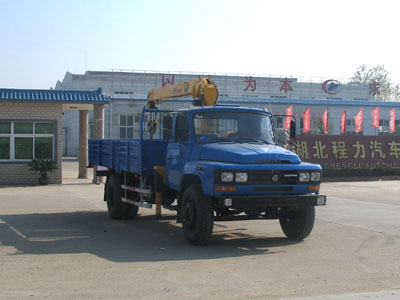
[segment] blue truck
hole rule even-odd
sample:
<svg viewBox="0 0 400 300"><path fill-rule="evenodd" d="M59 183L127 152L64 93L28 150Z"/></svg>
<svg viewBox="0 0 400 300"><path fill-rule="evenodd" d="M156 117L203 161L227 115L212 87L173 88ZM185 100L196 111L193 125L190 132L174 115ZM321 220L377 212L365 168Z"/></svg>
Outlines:
<svg viewBox="0 0 400 300"><path fill-rule="evenodd" d="M154 204L159 217L161 207L177 211L177 222L182 223L183 233L189 242L196 245L202 245L208 243L211 237L215 221L224 221L258 219L278 219L285 235L290 239L301 240L307 237L313 229L315 217L315 206L326 205L327 197L319 193L322 171L320 165L302 162L297 154L278 145L272 114L261 109L215 104L216 105L193 107L175 111L161 110L154 107L145 107L142 112L140 123L140 139L89 139L89 165L103 166L107 169L97 172L97 176L106 176L104 199L107 203L109 216L116 219L128 219L137 217L139 207L151 208ZM292 121L291 128L292 138L295 133L295 125Z"/></svg>

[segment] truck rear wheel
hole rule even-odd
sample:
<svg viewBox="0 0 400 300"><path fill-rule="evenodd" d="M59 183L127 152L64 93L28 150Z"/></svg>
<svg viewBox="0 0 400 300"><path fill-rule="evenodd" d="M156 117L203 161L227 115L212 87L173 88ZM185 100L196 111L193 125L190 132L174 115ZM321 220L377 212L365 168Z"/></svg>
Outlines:
<svg viewBox="0 0 400 300"><path fill-rule="evenodd" d="M298 240L302 240L309 236L312 231L314 225L315 217L315 206L302 206L298 211L291 215L280 218L280 224L283 231L286 236L291 239Z"/></svg>
<svg viewBox="0 0 400 300"><path fill-rule="evenodd" d="M126 204L121 201L121 178L119 174L113 174L107 179L106 192L106 197L108 212L111 218L116 219L121 219L125 218L125 212Z"/></svg>
<svg viewBox="0 0 400 300"><path fill-rule="evenodd" d="M183 231L185 236L190 243L196 245L205 245L209 240L213 231L214 217L214 212L211 199L203 195L202 188L197 185L193 184L186 189L183 195L181 208L182 224Z"/></svg>

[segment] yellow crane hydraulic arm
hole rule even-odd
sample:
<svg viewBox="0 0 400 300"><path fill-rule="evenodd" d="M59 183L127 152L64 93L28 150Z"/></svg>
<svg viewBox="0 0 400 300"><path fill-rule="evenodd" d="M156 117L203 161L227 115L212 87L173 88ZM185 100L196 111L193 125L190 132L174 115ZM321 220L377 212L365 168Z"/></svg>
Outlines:
<svg viewBox="0 0 400 300"><path fill-rule="evenodd" d="M156 109L158 104L167 99L182 97L192 95L193 99L193 105L200 106L211 106L216 104L218 96L218 91L216 86L210 79L206 78L200 78L195 80L180 83L150 90L147 100L147 108L152 109Z"/></svg>

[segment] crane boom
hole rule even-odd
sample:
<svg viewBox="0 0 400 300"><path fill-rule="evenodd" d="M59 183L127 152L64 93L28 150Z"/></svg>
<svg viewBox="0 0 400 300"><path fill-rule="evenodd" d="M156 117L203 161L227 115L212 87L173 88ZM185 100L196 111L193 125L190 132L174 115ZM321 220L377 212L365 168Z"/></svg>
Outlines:
<svg viewBox="0 0 400 300"><path fill-rule="evenodd" d="M200 106L210 106L216 104L218 96L218 90L216 86L210 79L206 78L198 78L198 79L190 81L178 83L173 85L161 87L162 88L155 88L149 91L147 102L147 108L153 109L157 107L158 104L167 99L183 97L192 95L193 99L193 105Z"/></svg>

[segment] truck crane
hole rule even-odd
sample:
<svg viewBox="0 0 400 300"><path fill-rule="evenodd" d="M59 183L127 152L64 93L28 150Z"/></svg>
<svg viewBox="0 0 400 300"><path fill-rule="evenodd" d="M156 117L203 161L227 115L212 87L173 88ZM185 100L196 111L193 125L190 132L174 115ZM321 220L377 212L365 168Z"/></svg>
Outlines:
<svg viewBox="0 0 400 300"><path fill-rule="evenodd" d="M195 245L204 245L211 240L214 222L255 219L259 220L278 219L284 234L291 239L302 240L310 234L314 226L315 214L315 206L326 206L327 196L319 193L322 174L321 165L302 162L298 155L279 146L271 113L257 108L223 105L216 105L218 94L217 87L209 79L201 78L196 80L154 89L149 92L147 103L141 114L139 139L98 139L89 140L89 164L104 166L108 170L98 172L97 176L107 176L104 195L110 217L116 219L128 219L137 217L139 207L150 208L155 204L157 217L161 217L161 207L175 210L177 223L182 223L183 234L189 242ZM173 111L159 109L158 106L163 100L190 95L194 98L193 104L197 106ZM291 137L295 137L295 123L291 122Z"/></svg>
<svg viewBox="0 0 400 300"><path fill-rule="evenodd" d="M216 104L218 96L218 90L216 86L210 79L206 78L199 78L195 80L179 83L174 85L157 88L152 89L148 94L147 103L147 109L156 109L161 102L166 99L177 98L192 95L193 99L193 105L198 106L211 106Z"/></svg>

